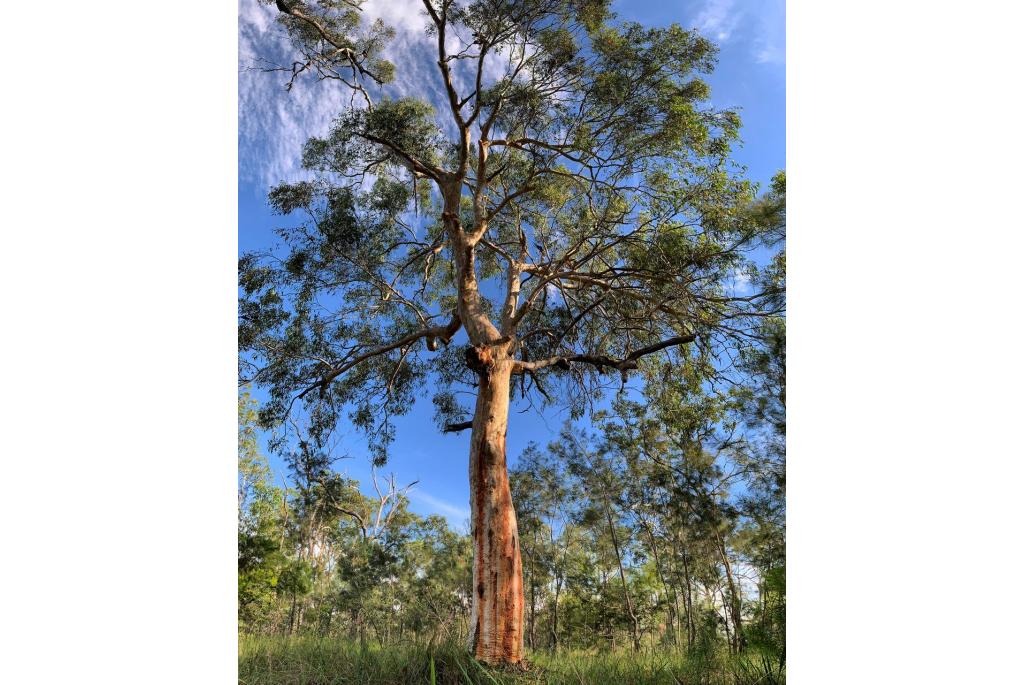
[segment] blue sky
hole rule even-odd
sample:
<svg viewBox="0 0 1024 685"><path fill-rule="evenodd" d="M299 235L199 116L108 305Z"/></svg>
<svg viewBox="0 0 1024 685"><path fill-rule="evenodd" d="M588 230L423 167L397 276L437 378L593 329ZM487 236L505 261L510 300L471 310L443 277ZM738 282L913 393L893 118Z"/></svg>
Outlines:
<svg viewBox="0 0 1024 685"><path fill-rule="evenodd" d="M618 0L613 7L622 18L653 25L676 23L699 30L720 46L718 67L708 79L716 107L739 107L743 123L743 143L733 157L748 168L748 178L763 184L778 170L785 168L785 3L781 0ZM282 74L253 70L260 58L274 59L285 53L286 43L274 21L275 9L252 0L241 0L239 23L239 185L238 190L239 252L266 247L273 242L272 229L280 219L271 215L265 199L268 187L280 181L299 177L298 156L305 138L324 133L331 119L347 104L346 94L325 84L302 82L286 93ZM411 508L419 514L442 514L462 529L468 516L468 433L444 436L434 427L430 400L421 400L408 415L396 419L397 434L389 462L381 471L385 474L393 472L401 485L418 479L419 483L410 493ZM440 87L436 70L424 56L420 0L369 0L364 11L371 16L380 16L398 30L389 55L400 71L394 87L400 92L425 81ZM513 404L507 442L510 465L531 440L544 445L555 436L566 416L558 410L519 413ZM341 427L337 453L350 457L339 462L336 468L360 480L368 491L370 470L363 437L354 429ZM283 477L283 465L271 456L271 466Z"/></svg>

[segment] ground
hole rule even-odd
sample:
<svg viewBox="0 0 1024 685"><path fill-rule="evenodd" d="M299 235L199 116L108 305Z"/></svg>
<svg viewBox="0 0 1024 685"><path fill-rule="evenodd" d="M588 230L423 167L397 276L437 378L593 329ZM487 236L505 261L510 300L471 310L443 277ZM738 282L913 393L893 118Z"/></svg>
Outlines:
<svg viewBox="0 0 1024 685"><path fill-rule="evenodd" d="M771 685L784 682L784 671L780 676L771 665L752 654L738 659L724 654L709 655L699 659L676 655L647 653L636 655L626 652L576 652L555 654L531 653L527 672L510 672L481 666L457 646L365 646L332 638L284 638L241 637L239 644L239 683L249 685L404 685L411 683L430 685L692 685Z"/></svg>

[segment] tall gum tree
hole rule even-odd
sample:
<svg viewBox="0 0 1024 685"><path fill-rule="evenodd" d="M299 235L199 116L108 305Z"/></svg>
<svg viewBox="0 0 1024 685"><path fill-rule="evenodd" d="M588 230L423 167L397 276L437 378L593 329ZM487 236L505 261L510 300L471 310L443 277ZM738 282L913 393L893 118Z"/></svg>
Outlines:
<svg viewBox="0 0 1024 685"><path fill-rule="evenodd" d="M523 582L516 517L507 476L505 445L511 400L564 403L578 416L602 389L626 381L626 373L685 355L711 361L737 346L759 317L774 312L771 279L742 296L729 287L739 272L761 279L746 254L773 239L774 228L757 207L755 188L738 176L728 157L740 123L736 114L709 106L709 87L699 78L713 67L716 48L697 33L677 27L649 28L616 20L605 0L423 0L421 10L435 81L399 98L388 83L399 68L382 57L394 32L379 21L365 21L362 1L303 2L276 0L280 21L296 49L287 88L302 80L349 89L354 97L324 137L310 138L301 156L306 178L271 189L273 209L302 223L279 230L284 245L270 252L245 254L240 261L241 380L265 387L270 397L260 416L264 425L285 425L302 411L313 440L322 445L341 419L366 430L374 457L382 463L394 434L392 418L406 412L422 389L432 392L440 427L447 431L470 430L469 470L474 551L470 651L484 663L519 663L523 657ZM476 398L471 414L456 398L460 387ZM428 100L434 91L442 94L436 110Z"/></svg>

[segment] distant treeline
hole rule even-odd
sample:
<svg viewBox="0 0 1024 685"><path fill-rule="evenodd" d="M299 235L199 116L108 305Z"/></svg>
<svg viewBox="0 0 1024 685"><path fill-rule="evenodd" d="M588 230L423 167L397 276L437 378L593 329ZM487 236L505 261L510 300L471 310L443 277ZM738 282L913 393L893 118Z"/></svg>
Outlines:
<svg viewBox="0 0 1024 685"><path fill-rule="evenodd" d="M641 396L622 393L607 410L593 413L589 429L569 423L546 449L533 445L519 455L511 474L524 571L526 645L533 650L599 649L760 652L782 667L785 654L785 323L773 318L762 325L763 344L736 361L745 381L721 389L708 385L697 370L660 378L651 373ZM403 484L375 475L364 496L359 483L336 473L332 455L305 442L279 448L289 469L288 488L276 486L258 446L254 402L240 397L239 512L239 626L251 634L336 636L383 645L410 642L429 644L465 639L468 632L473 556L470 535L454 531L442 517L410 513Z"/></svg>

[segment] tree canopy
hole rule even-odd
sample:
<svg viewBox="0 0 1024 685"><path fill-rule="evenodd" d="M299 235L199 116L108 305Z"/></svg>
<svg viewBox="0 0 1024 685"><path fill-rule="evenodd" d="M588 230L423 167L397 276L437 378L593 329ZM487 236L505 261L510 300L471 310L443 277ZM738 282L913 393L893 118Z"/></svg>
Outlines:
<svg viewBox="0 0 1024 685"><path fill-rule="evenodd" d="M399 68L383 59L392 32L380 22L362 22L360 1L279 2L280 18L300 58L290 66L289 88L307 73L345 88L353 97L325 134L308 139L302 154L304 177L279 184L268 193L271 207L286 219L279 248L242 256L239 338L243 381L265 386L270 397L259 415L264 426L294 427L300 439L288 462L302 465L301 503L319 505L342 485L323 471L329 463L329 436L344 419L365 431L375 466L383 464L394 435L393 417L408 412L419 395L430 394L441 430L470 430L469 469L473 556L468 647L479 661L515 665L524 661L525 602L521 537L507 464L506 438L511 400L568 406L571 416L606 421L594 400L636 371L679 403L663 405L675 429L671 444L648 453L670 474L687 482L687 514L709 530L700 540L722 561L726 581L720 590L732 650L745 647L742 600L725 541L731 518L729 507L717 502L723 476L704 444L735 452L714 383L756 371L771 386L775 369L757 350L758 342L776 335L773 322L783 310L784 260L779 254L759 268L754 254L771 250L784 239L784 175L762 196L730 159L740 126L737 112L715 108L703 77L714 67L716 47L697 32L617 20L606 0L423 0L423 19L443 96L432 102L426 82L400 94L382 89ZM627 577L629 542L622 496L635 475L610 455L636 460L632 440L640 416L619 397L618 413L636 419L607 429L607 442L596 450L574 440L557 452L590 504L577 515L610 541L624 606L634 651L641 647L642 611ZM751 422L773 408L758 397L747 402ZM460 391L475 398L472 413L460 400ZM528 562L536 565L538 550L534 540ZM687 625L691 644L699 629Z"/></svg>
<svg viewBox="0 0 1024 685"><path fill-rule="evenodd" d="M315 438L322 440L343 416L367 431L379 462L394 436L391 417L407 412L418 393L429 390L441 425L469 427L457 391L476 385L462 347L446 345L462 335L474 346L506 341L519 378L517 396L537 404L566 403L580 416L597 393L655 352L701 357L709 374L722 370L721 358L755 331L759 318L781 312L778 264L759 270L749 255L781 239L780 187L760 198L728 158L740 128L737 113L712 107L704 77L714 66L716 48L698 33L677 27L651 28L616 20L606 2L553 0L452 2L424 2L424 29L436 39L436 67L447 101L431 104L424 93L394 97L381 90L398 68L381 57L392 34L384 25L360 22L360 2L276 3L301 59L292 69L297 79L307 72L354 89L360 94L323 137L310 138L301 156L307 179L282 183L269 193L272 207L293 222L279 230L284 250L247 254L241 261L240 346L244 356L243 379L268 387L272 400L262 409L265 424L280 420L299 403L306 411ZM752 280L754 291L740 294L729 288L738 273ZM675 346L692 342L694 351L680 352Z"/></svg>

